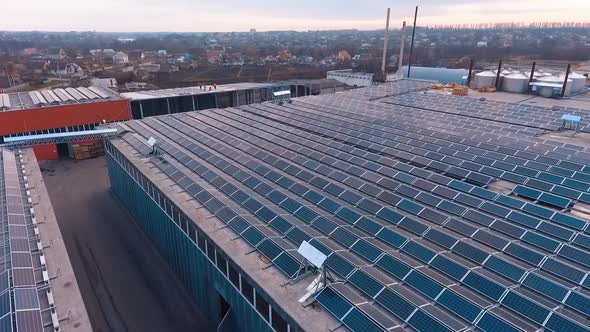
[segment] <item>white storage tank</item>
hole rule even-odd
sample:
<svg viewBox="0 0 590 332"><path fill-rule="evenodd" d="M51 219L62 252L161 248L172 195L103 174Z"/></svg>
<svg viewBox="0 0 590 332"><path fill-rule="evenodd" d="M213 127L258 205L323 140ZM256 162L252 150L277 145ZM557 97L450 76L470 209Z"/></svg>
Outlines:
<svg viewBox="0 0 590 332"><path fill-rule="evenodd" d="M552 76L545 76L547 77L542 77L537 80L539 82L552 83L560 85L563 85L565 78L566 77ZM552 97L553 95L553 88L549 87L537 87L539 95L543 96L544 97ZM573 81L572 80L568 78L568 80L564 96L569 96L571 93L571 86Z"/></svg>
<svg viewBox="0 0 590 332"><path fill-rule="evenodd" d="M475 88L477 88L495 86L497 74L491 71L484 71L475 75Z"/></svg>
<svg viewBox="0 0 590 332"><path fill-rule="evenodd" d="M542 70L540 70L539 73L541 77L549 77L553 76L553 74L548 72L546 72Z"/></svg>
<svg viewBox="0 0 590 332"><path fill-rule="evenodd" d="M572 93L576 93L580 92L584 90L587 78L584 76L580 74L575 72L571 72L567 78L572 80L571 87L571 91Z"/></svg>
<svg viewBox="0 0 590 332"><path fill-rule="evenodd" d="M503 91L515 93L525 93L528 91L529 77L528 77L521 73L516 72L503 78L502 87Z"/></svg>

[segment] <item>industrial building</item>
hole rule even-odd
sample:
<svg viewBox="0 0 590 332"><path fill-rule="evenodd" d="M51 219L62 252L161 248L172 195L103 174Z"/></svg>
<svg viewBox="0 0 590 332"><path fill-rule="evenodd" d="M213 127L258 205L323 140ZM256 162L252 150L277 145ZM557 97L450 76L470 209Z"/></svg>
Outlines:
<svg viewBox="0 0 590 332"><path fill-rule="evenodd" d="M78 88L72 88L12 93L0 95L0 141L7 137L61 133L90 130L105 122L125 121L131 118L131 114L128 101L123 99L116 93L106 88L93 87L87 88L82 87ZM67 143L34 146L36 157L41 160L51 160L72 154L72 146Z"/></svg>
<svg viewBox="0 0 590 332"><path fill-rule="evenodd" d="M0 332L27 332L92 331L88 315L48 196L35 155L31 149L15 150L0 148L0 235L0 248L2 252L0 260Z"/></svg>
<svg viewBox="0 0 590 332"><path fill-rule="evenodd" d="M239 83L219 85L208 85L180 88L122 93L121 96L130 100L133 119L141 119L145 117L217 108L235 107L273 100L273 92L287 90L291 91L291 96L296 97L312 95L318 95L324 93L334 93L348 89L346 85L334 80L322 79L324 80L298 80L267 83Z"/></svg>
<svg viewBox="0 0 590 332"><path fill-rule="evenodd" d="M562 109L428 93L431 82L400 80L352 91L293 99L291 104L266 103L159 116L108 125L121 135L106 142L107 159L112 188L181 280L195 301L223 331L333 331L337 328L354 331L590 331L590 207L590 111L570 108ZM318 257L327 257L324 263L315 263L299 249L302 245L315 248ZM162 114L159 108L149 115Z"/></svg>

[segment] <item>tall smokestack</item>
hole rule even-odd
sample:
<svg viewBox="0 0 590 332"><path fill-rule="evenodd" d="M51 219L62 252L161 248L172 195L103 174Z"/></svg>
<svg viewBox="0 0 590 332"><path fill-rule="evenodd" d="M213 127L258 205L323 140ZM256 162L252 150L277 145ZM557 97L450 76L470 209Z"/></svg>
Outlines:
<svg viewBox="0 0 590 332"><path fill-rule="evenodd" d="M414 49L414 44L416 28L417 18L418 10L418 6L416 6L415 11L414 21L412 35L410 50L410 53L408 65L408 71L407 75L408 79L410 78L413 53Z"/></svg>
<svg viewBox="0 0 590 332"><path fill-rule="evenodd" d="M402 70L403 60L404 51L405 41L405 35L406 25L406 21L403 21L403 24L401 32L401 38L400 51L398 69L398 73L402 74L400 76L401 79L403 76Z"/></svg>
<svg viewBox="0 0 590 332"><path fill-rule="evenodd" d="M382 64L382 73L385 78L386 72L387 56L387 52L389 37L389 32L390 12L390 8L387 9L386 25L384 41L384 46Z"/></svg>

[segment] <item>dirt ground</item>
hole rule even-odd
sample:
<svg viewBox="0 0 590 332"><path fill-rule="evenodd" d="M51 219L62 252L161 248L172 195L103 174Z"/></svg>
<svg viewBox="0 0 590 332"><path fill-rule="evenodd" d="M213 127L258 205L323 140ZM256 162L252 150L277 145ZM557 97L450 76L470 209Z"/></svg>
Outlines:
<svg viewBox="0 0 590 332"><path fill-rule="evenodd" d="M105 158L98 158L84 161L64 160L39 163L78 282L95 332L126 331L156 332L165 331L211 331L215 329L190 299L183 287L149 241L110 190Z"/></svg>

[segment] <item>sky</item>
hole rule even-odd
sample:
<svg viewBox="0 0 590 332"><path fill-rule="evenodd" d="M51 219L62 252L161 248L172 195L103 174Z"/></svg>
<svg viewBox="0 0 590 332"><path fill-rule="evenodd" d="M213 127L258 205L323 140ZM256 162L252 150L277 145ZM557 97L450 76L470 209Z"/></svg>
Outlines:
<svg viewBox="0 0 590 332"><path fill-rule="evenodd" d="M418 25L506 22L573 21L590 21L590 0L418 0L414 2L403 0L241 0L86 0L30 0L25 2L6 0L0 7L0 30L25 31L37 30L50 31L74 31L137 32L170 31L186 32L247 31L254 27L258 31L281 30L298 30L358 29L365 30L384 28L386 7L391 7L391 24L393 28L401 26L403 19L412 22L415 5L420 5Z"/></svg>

